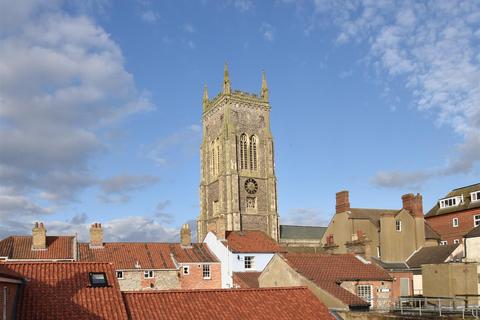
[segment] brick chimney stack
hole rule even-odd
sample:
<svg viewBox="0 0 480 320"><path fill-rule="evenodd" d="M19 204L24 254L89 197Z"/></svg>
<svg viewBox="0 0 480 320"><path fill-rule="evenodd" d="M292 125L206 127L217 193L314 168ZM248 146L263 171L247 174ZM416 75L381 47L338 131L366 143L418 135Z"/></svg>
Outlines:
<svg viewBox="0 0 480 320"><path fill-rule="evenodd" d="M103 231L101 223L93 223L90 228L90 247L99 247L99 248L103 247Z"/></svg>
<svg viewBox="0 0 480 320"><path fill-rule="evenodd" d="M180 241L182 246L190 246L191 244L191 231L188 224L183 224L180 231Z"/></svg>
<svg viewBox="0 0 480 320"><path fill-rule="evenodd" d="M32 249L35 250L45 250L46 248L46 229L43 223L41 222L35 222L34 226L32 230Z"/></svg>
<svg viewBox="0 0 480 320"><path fill-rule="evenodd" d="M341 213L350 210L349 193L347 190L342 190L344 191L337 192L336 195L336 213Z"/></svg>
<svg viewBox="0 0 480 320"><path fill-rule="evenodd" d="M415 217L423 217L423 199L421 194L417 193L417 195L412 194L414 193L410 193L402 196L402 207L407 210Z"/></svg>

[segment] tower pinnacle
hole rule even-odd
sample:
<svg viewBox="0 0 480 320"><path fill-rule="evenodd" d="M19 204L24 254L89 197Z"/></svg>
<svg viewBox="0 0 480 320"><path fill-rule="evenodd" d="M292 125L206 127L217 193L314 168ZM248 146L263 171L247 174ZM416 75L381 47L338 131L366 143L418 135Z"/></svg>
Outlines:
<svg viewBox="0 0 480 320"><path fill-rule="evenodd" d="M229 76L228 67L227 63L225 63L224 68L224 76L223 85L223 89L222 93L225 94L230 94L231 92L231 86Z"/></svg>
<svg viewBox="0 0 480 320"><path fill-rule="evenodd" d="M204 111L208 103L208 89L206 84L204 87L203 96L203 98L202 103Z"/></svg>
<svg viewBox="0 0 480 320"><path fill-rule="evenodd" d="M265 71L262 71L262 83L261 92L261 96L264 101L268 101L269 99L269 93L267 84Z"/></svg>

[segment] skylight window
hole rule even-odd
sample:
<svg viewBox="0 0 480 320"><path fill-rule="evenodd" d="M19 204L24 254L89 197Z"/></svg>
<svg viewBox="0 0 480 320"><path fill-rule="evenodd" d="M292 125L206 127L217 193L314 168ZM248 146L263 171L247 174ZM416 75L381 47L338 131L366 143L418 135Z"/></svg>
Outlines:
<svg viewBox="0 0 480 320"><path fill-rule="evenodd" d="M103 272L93 272L89 273L90 286L93 287L107 287L108 285L106 274Z"/></svg>
<svg viewBox="0 0 480 320"><path fill-rule="evenodd" d="M462 196L458 196L454 197L446 198L439 201L440 208L445 208L457 206L463 203L463 194Z"/></svg>

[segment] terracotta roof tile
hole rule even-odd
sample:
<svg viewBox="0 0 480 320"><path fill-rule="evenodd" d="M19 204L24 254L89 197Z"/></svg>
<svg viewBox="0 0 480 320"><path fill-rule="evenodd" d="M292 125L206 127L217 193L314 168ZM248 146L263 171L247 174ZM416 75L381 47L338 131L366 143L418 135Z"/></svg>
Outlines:
<svg viewBox="0 0 480 320"><path fill-rule="evenodd" d="M261 272L234 272L233 275L233 279L234 285L236 285L240 288L257 288L259 287L259 283L258 279L261 274Z"/></svg>
<svg viewBox="0 0 480 320"><path fill-rule="evenodd" d="M308 279L314 282L320 287L350 306L355 305L366 305L367 303L352 293L343 288L338 284L344 281L369 280L376 280L380 281L387 280L392 280L391 277L385 270L373 263L364 263L352 254L335 254L331 255L327 254L305 253L287 253L284 256L288 264L298 272Z"/></svg>
<svg viewBox="0 0 480 320"><path fill-rule="evenodd" d="M73 251L74 245L74 236L46 236L46 244L47 248L44 250L32 250L32 236L10 236L0 241L0 257L8 257L8 259L27 260L65 260L74 259L74 255Z"/></svg>
<svg viewBox="0 0 480 320"><path fill-rule="evenodd" d="M290 288L233 289L201 290L186 291L180 290L173 291L143 292L131 292L123 293L129 315L133 320L137 319L200 320L223 319L265 319L286 320L333 319L326 306L319 300L305 287L294 287Z"/></svg>
<svg viewBox="0 0 480 320"><path fill-rule="evenodd" d="M3 264L6 268L23 276L26 280L17 303L16 310L18 319L107 319L127 319L126 311L112 265L108 263L51 262L12 263ZM91 288L89 280L89 272L105 272L109 286Z"/></svg>
<svg viewBox="0 0 480 320"><path fill-rule="evenodd" d="M91 248L88 243L81 243L79 246L79 260L89 262L110 262L114 263L117 269L136 269L137 261L141 269L177 269L170 255L169 243L153 243L133 242L129 243L121 242L113 242L111 243L104 243L104 247L99 247Z"/></svg>
<svg viewBox="0 0 480 320"><path fill-rule="evenodd" d="M282 248L271 238L262 231L230 231L226 233L226 244L231 251L235 253L272 253L281 252Z"/></svg>
<svg viewBox="0 0 480 320"><path fill-rule="evenodd" d="M97 247L91 248L88 243L81 243L79 246L79 257L80 261L103 262L111 262L115 264L117 269L136 269L135 265L138 263L141 269L177 269L171 255L173 255L178 263L201 262L218 262L217 258L211 253L206 244L193 244L188 247L182 247L179 243L131 242L113 242L111 243L104 243L104 247Z"/></svg>
<svg viewBox="0 0 480 320"><path fill-rule="evenodd" d="M207 244L201 243L194 243L190 246L186 247L181 246L179 243L174 243L169 245L170 252L172 253L176 261L180 263L210 262L220 262L217 258L209 249Z"/></svg>

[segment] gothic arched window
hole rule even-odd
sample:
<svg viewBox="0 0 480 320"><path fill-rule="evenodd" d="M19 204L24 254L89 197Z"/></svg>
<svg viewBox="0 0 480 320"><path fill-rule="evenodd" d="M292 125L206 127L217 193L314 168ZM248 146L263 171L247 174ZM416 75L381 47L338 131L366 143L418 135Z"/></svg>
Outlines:
<svg viewBox="0 0 480 320"><path fill-rule="evenodd" d="M215 146L213 141L212 140L211 147L211 166L210 164L212 176L215 176Z"/></svg>
<svg viewBox="0 0 480 320"><path fill-rule="evenodd" d="M240 165L241 169L247 169L248 164L247 155L247 138L246 134L242 134L240 140Z"/></svg>
<svg viewBox="0 0 480 320"><path fill-rule="evenodd" d="M256 137L252 135L250 138L250 169L253 170L257 170L257 139Z"/></svg>
<svg viewBox="0 0 480 320"><path fill-rule="evenodd" d="M220 163L219 165L220 159L220 145L218 137L215 141L216 154L215 165L215 173L218 175L220 171Z"/></svg>

